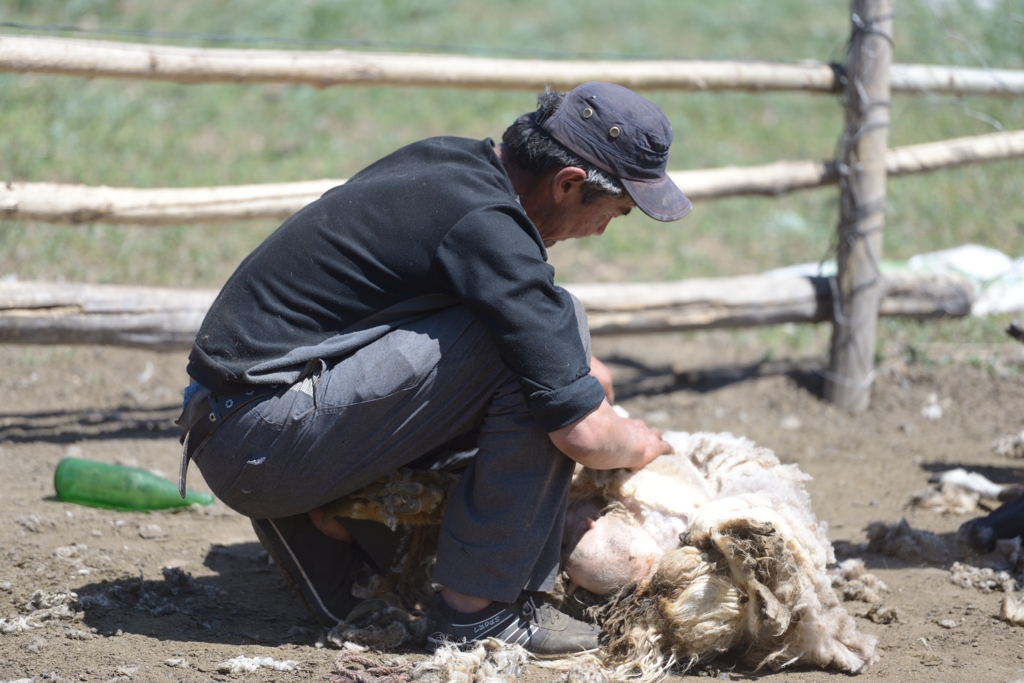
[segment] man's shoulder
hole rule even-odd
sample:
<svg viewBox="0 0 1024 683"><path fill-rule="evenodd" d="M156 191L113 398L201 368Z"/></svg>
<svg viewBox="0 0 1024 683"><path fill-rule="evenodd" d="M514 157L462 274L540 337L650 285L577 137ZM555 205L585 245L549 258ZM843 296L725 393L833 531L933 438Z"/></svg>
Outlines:
<svg viewBox="0 0 1024 683"><path fill-rule="evenodd" d="M456 136L435 136L412 143L401 149L420 149L432 151L439 154L449 154L456 156L467 153L488 163L493 153L494 142L489 138L479 139Z"/></svg>
<svg viewBox="0 0 1024 683"><path fill-rule="evenodd" d="M360 171L344 184L328 192L324 198L330 202L377 202L384 197L402 197L411 202L443 203L451 205L507 204L516 202L514 188L494 150L491 139L478 140L451 136L440 136L426 139L404 146Z"/></svg>
<svg viewBox="0 0 1024 683"><path fill-rule="evenodd" d="M405 148L415 148L419 147L430 148L435 148L439 150L450 150L454 152L463 151L476 154L493 148L493 141L489 138L480 139L457 136L450 136L446 135L426 138L410 144Z"/></svg>
<svg viewBox="0 0 1024 683"><path fill-rule="evenodd" d="M376 178L383 174L391 175L397 167L410 172L436 173L461 167L485 172L489 171L499 175L505 175L498 159L493 150L493 142L489 139L480 140L453 136L439 136L421 140L402 147L365 168L353 177L353 181Z"/></svg>

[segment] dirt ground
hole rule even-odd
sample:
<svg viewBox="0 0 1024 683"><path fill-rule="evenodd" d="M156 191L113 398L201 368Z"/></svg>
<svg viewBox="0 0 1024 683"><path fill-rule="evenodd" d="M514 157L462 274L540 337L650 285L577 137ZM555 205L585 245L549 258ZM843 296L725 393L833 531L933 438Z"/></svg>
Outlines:
<svg viewBox="0 0 1024 683"><path fill-rule="evenodd" d="M0 680L139 681L316 680L333 671L334 650L315 647L320 630L269 563L246 519L219 505L204 511L129 513L86 508L55 500L52 479L58 460L68 455L144 467L174 478L180 454L174 420L184 376L185 354L89 347L0 347L0 617L15 617L36 591L74 590L84 606L79 618L20 633L0 634ZM693 431L729 431L747 436L815 477L808 485L819 518L827 522L832 540L864 541L864 525L875 520L895 522L905 515L914 527L932 530L950 541L964 518L907 510L907 495L925 486L930 473L960 465L981 471L997 482L1024 482L1024 464L994 455L992 440L1024 429L1024 378L999 369L1024 365L1024 347L1007 347L996 365L956 363L883 367L875 380L870 411L854 418L818 400L814 360L784 359L758 364L759 349L735 344L732 336L709 334L699 338L675 336L597 340L595 350L614 370L622 405L660 428ZM898 610L899 622L881 626L861 617L869 606L858 602L845 603L861 629L879 636L881 662L862 678L885 681L1009 681L1024 679L1024 633L998 620L1000 594L960 588L948 581L948 565L920 566L865 552L866 565L890 586L883 603ZM248 674L220 674L217 665L239 655L298 661L295 672L264 669ZM736 680L827 681L835 674L796 668L775 674L725 670L718 677ZM522 681L552 681L553 675L532 665ZM936 421L921 415L932 394L943 413ZM194 467L189 478L190 488L208 490Z"/></svg>

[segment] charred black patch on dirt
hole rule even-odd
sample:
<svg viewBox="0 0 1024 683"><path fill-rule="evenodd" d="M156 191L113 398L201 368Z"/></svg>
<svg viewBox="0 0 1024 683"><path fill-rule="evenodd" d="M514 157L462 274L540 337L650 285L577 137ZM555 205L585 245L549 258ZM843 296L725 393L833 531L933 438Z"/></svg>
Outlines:
<svg viewBox="0 0 1024 683"><path fill-rule="evenodd" d="M825 366L825 362L818 358L778 360L767 360L753 363L686 369L645 365L629 358L613 356L605 359L605 363L631 368L635 373L634 378L616 384L616 396L623 400L638 396L652 396L679 391L691 391L701 393L709 393L731 385L759 378L774 376L786 376L798 387L816 396L820 395L822 383L821 371Z"/></svg>
<svg viewBox="0 0 1024 683"><path fill-rule="evenodd" d="M176 405L151 408L120 408L105 410L62 411L0 414L0 440L16 443L37 442L68 443L90 439L145 438L163 438L176 437L181 431L174 423L180 410Z"/></svg>

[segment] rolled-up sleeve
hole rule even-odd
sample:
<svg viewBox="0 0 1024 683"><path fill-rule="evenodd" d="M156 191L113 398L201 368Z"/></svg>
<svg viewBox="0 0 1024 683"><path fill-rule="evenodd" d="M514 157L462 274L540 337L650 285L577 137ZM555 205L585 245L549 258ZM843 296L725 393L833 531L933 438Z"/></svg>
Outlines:
<svg viewBox="0 0 1024 683"><path fill-rule="evenodd" d="M535 229L519 208L498 206L476 211L467 215L449 231L438 247L434 261L437 275L449 284L453 293L490 331L505 363L521 382L530 410L545 431L552 432L576 422L597 407L605 397L599 382L589 374L590 361L580 334L573 301L569 293L554 284L554 270L546 261L546 251Z"/></svg>

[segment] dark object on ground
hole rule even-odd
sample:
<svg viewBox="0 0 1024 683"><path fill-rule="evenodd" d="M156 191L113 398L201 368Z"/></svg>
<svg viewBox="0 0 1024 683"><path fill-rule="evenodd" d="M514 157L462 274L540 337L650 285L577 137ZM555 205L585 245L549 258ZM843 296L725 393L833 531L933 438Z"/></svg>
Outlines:
<svg viewBox="0 0 1024 683"><path fill-rule="evenodd" d="M1015 339L1023 343L1024 343L1024 327L1018 320L1012 320L1006 331L1006 333Z"/></svg>
<svg viewBox="0 0 1024 683"><path fill-rule="evenodd" d="M959 528L957 536L958 540L976 552L983 553L991 552L995 549L996 541L1024 536L1024 496L1019 496L1002 505L987 516L968 521Z"/></svg>

